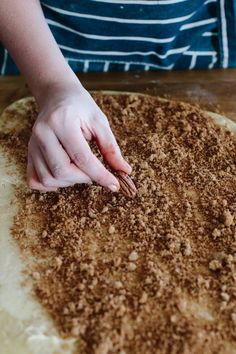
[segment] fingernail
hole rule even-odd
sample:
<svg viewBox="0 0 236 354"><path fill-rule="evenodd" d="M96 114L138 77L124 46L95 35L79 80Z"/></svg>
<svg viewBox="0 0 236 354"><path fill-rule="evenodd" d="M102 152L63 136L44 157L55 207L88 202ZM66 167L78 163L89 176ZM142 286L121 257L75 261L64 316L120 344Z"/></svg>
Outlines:
<svg viewBox="0 0 236 354"><path fill-rule="evenodd" d="M130 174L132 171L132 167L125 161L124 160L125 166L129 171Z"/></svg>
<svg viewBox="0 0 236 354"><path fill-rule="evenodd" d="M118 190L118 186L114 184L112 184L107 187L113 192L117 192Z"/></svg>

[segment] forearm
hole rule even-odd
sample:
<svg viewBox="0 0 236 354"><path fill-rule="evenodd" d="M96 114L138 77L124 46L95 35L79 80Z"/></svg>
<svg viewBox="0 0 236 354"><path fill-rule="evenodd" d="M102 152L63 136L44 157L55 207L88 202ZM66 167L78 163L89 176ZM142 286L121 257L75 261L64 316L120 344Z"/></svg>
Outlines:
<svg viewBox="0 0 236 354"><path fill-rule="evenodd" d="M38 101L42 99L41 97L47 90L51 86L60 84L60 82L66 83L65 81L78 83L76 77L65 60L46 22L40 4L38 0L0 0L0 39L8 50L19 69L25 77L32 92Z"/></svg>

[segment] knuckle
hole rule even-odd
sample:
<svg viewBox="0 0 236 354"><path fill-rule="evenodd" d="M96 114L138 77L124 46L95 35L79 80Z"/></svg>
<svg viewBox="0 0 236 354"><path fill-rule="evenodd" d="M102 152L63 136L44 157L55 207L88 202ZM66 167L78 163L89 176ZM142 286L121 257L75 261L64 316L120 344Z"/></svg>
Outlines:
<svg viewBox="0 0 236 354"><path fill-rule="evenodd" d="M32 130L33 135L38 139L41 140L43 134L42 132L42 128L41 124L36 122L33 127Z"/></svg>
<svg viewBox="0 0 236 354"><path fill-rule="evenodd" d="M105 156L110 155L118 157L121 157L121 153L119 147L117 143L108 143L106 147L104 153Z"/></svg>
<svg viewBox="0 0 236 354"><path fill-rule="evenodd" d="M40 123L34 125L32 132L36 142L40 145L41 149L46 150L45 137L44 129ZM29 144L29 148L32 148L32 142L30 139Z"/></svg>
<svg viewBox="0 0 236 354"><path fill-rule="evenodd" d="M41 123L36 123L33 128L32 131L34 137L36 142L40 145L40 148L44 151L46 151L47 147L46 149L45 133L44 128ZM28 147L31 148L32 148L32 143L31 139L30 139Z"/></svg>
<svg viewBox="0 0 236 354"><path fill-rule="evenodd" d="M49 112L45 118L45 119L49 126L54 127L61 123L63 117L63 121L64 121L66 117L70 116L71 108L71 106L67 105L59 104L51 111Z"/></svg>
<svg viewBox="0 0 236 354"><path fill-rule="evenodd" d="M65 171L64 167L58 164L53 164L55 165L52 165L51 169L52 175L56 178L60 178L64 176L65 176Z"/></svg>
<svg viewBox="0 0 236 354"><path fill-rule="evenodd" d="M53 187L53 181L48 177L43 176L40 180L43 186L46 187Z"/></svg>
<svg viewBox="0 0 236 354"><path fill-rule="evenodd" d="M82 168L83 167L85 167L90 163L91 159L91 154L85 154L74 152L76 153L73 153L72 159L75 164Z"/></svg>
<svg viewBox="0 0 236 354"><path fill-rule="evenodd" d="M56 110L57 111L55 111L51 113L50 114L47 119L48 123L52 126L55 126L57 124L58 120L58 119L60 112Z"/></svg>

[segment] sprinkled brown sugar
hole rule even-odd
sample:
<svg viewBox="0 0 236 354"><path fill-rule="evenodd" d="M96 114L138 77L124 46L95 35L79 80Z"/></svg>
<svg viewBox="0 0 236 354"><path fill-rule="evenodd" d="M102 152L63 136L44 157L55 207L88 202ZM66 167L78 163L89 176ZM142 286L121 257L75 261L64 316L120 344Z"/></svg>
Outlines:
<svg viewBox="0 0 236 354"><path fill-rule="evenodd" d="M53 318L62 336L78 336L81 353L109 354L114 353L136 354L177 353L232 353L226 349L226 341L235 346L236 328L235 324L236 304L236 237L235 218L236 142L230 132L213 124L198 107L176 102L161 102L152 97L129 95L114 96L95 94L94 98L108 117L122 150L133 167L132 177L138 189L137 195L132 200L120 194L112 194L98 186L75 186L52 193L41 193L22 190L16 192L22 208L16 218L12 233L25 255L34 254L34 261L30 268L34 283L33 290ZM21 169L25 170L27 141L30 134L30 126L14 134L1 134L1 143L9 153L9 158L16 159ZM36 117L36 109L33 105L27 113L31 125ZM26 225L31 225L35 232L33 237Z"/></svg>

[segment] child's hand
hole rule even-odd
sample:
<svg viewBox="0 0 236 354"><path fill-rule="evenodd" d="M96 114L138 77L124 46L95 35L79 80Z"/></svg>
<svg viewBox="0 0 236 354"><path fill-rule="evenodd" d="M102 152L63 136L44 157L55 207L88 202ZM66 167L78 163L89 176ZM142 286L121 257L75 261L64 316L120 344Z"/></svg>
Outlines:
<svg viewBox="0 0 236 354"><path fill-rule="evenodd" d="M32 136L29 143L27 172L28 178L28 183L31 188L45 190L54 190L59 187L72 185L76 183L86 183L94 181L115 191L120 187L117 180L92 153L86 140L95 139L103 156L112 168L130 173L131 169L122 157L118 146L109 126L108 121L86 90L82 86L63 56L46 22L39 0L30 1L6 0L0 0L0 39L7 48L18 67L25 77L28 84L40 107L40 113L34 126Z"/></svg>
<svg viewBox="0 0 236 354"><path fill-rule="evenodd" d="M119 184L117 180L103 165L92 152L87 142L92 139L95 140L103 156L112 168L117 170L121 170L127 173L131 173L131 168L123 158L114 136L112 132L106 117L96 104L88 92L80 85L73 84L71 87L63 87L50 89L41 99L40 106L40 113L34 125L32 135L29 142L28 155L28 162L27 173L29 186L34 189L47 190L54 190L59 187L63 187L79 183L87 183L94 181L114 191L119 190Z"/></svg>

